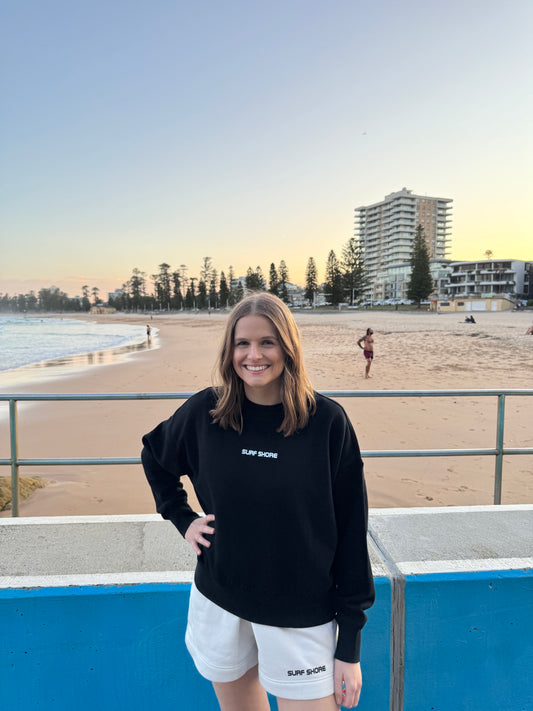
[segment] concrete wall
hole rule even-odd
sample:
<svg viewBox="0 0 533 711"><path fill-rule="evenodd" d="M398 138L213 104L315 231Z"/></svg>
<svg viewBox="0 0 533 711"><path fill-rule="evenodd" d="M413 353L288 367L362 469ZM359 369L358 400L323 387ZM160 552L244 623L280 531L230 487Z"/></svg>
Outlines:
<svg viewBox="0 0 533 711"><path fill-rule="evenodd" d="M466 297L454 299L439 299L432 302L431 310L437 310L442 313L453 312L464 312L470 314L470 312L480 312L503 311L512 310L514 307L514 303L508 299L495 297L479 298Z"/></svg>
<svg viewBox="0 0 533 711"><path fill-rule="evenodd" d="M393 663L393 688L391 708L396 710L479 711L494 708L500 711L524 711L533 709L533 686L530 673L533 663L533 506L488 506L427 509L381 510L371 521L372 534L393 574L393 609L391 635L396 651Z"/></svg>
<svg viewBox="0 0 533 711"><path fill-rule="evenodd" d="M90 711L158 709L215 711L218 707L210 685L197 674L183 644L188 596L195 558L170 524L150 515L137 516L4 519L0 524L0 707L19 711L77 709ZM378 595L363 634L364 689L359 707L360 711L474 709L525 710L533 697L529 675L533 659L532 558L533 506L510 506L436 509L372 510L370 520L370 547Z"/></svg>

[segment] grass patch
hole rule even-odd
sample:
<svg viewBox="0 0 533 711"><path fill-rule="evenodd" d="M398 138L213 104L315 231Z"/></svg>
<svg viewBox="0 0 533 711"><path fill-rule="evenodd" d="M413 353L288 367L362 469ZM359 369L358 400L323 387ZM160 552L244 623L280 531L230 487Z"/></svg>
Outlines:
<svg viewBox="0 0 533 711"><path fill-rule="evenodd" d="M49 482L41 477L19 477L19 501L25 500L37 489L45 487ZM11 508L11 477L3 476L0 479L0 511L1 511Z"/></svg>

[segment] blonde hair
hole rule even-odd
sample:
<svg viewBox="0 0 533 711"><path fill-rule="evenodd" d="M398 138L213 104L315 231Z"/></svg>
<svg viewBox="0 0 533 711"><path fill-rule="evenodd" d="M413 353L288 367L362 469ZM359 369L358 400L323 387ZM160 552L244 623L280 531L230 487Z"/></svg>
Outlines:
<svg viewBox="0 0 533 711"><path fill-rule="evenodd" d="M293 317L287 306L278 297L266 292L255 292L246 297L235 306L229 316L217 363L218 374L223 384L215 387L218 398L217 406L210 412L214 421L226 430L229 426L240 434L243 428L242 408L245 397L243 381L236 373L233 367L234 335L237 322L242 318L249 315L259 315L268 319L276 332L285 360L284 368L281 376L281 396L284 412L284 418L278 431L288 437L306 426L310 415L316 411L315 394L305 370L301 349L300 335Z"/></svg>

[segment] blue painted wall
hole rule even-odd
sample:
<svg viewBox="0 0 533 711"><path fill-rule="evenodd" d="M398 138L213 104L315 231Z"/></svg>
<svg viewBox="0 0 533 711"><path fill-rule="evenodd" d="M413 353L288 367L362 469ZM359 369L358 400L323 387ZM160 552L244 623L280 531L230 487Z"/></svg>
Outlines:
<svg viewBox="0 0 533 711"><path fill-rule="evenodd" d="M406 615L404 711L486 711L491 708L500 711L531 711L533 707L533 571L501 571L407 576L405 586Z"/></svg>
<svg viewBox="0 0 533 711"><path fill-rule="evenodd" d="M218 707L211 685L197 673L183 642L185 630L190 584L145 584L143 585L78 587L0 590L0 707L20 711L57 711L74 708L78 711L145 711L152 708L161 711L217 711ZM363 643L364 689L359 709L365 711L389 708L390 633L390 584L387 578L376 578L377 602L370 612Z"/></svg>
<svg viewBox="0 0 533 711"><path fill-rule="evenodd" d="M362 632L361 662L363 677L363 689L357 711L388 711L389 707L390 691L391 647L390 639L391 625L391 597L392 593L390 580L386 577L375 577L376 599L375 603L371 609L367 611L368 620Z"/></svg>
<svg viewBox="0 0 533 711"><path fill-rule="evenodd" d="M0 589L0 708L21 711L59 711L72 707L80 711L144 711L155 708L159 711L218 711L218 706L210 684L198 675L183 643L190 585L186 584L147 584L139 585L20 589ZM405 662L404 711L487 711L531 711L533 707L533 579L532 570L501 571L407 576L405 583ZM376 582L377 599L363 633L362 657L364 684L359 711L388 711L390 704L390 682L391 586L387 577L377 577Z"/></svg>
<svg viewBox="0 0 533 711"><path fill-rule="evenodd" d="M210 684L197 674L183 644L189 585L136 585L120 587L87 587L21 591L9 598L4 592L0 601L1 629L10 632L0 638L0 657L7 660L7 672L1 686L5 707L22 711L76 708L80 711L129 710L153 708L215 711L218 707Z"/></svg>

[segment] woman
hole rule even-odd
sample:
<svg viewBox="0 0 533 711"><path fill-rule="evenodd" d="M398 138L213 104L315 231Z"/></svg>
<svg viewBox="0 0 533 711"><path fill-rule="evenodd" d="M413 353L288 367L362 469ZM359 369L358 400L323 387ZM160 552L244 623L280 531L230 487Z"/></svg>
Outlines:
<svg viewBox="0 0 533 711"><path fill-rule="evenodd" d="M362 463L355 433L341 405L314 392L304 369L298 330L289 309L277 297L263 292L250 295L234 307L227 324L218 363L222 385L194 394L172 417L143 438L143 463L160 515L171 520L199 556L190 601L186 644L200 673L212 682L222 711L269 710L265 690L277 696L279 711L333 711L342 703L347 709L357 705L362 681L359 661L360 633L366 619L364 611L373 603L374 589L366 543L367 505ZM205 515L193 513L178 477L189 475Z"/></svg>

